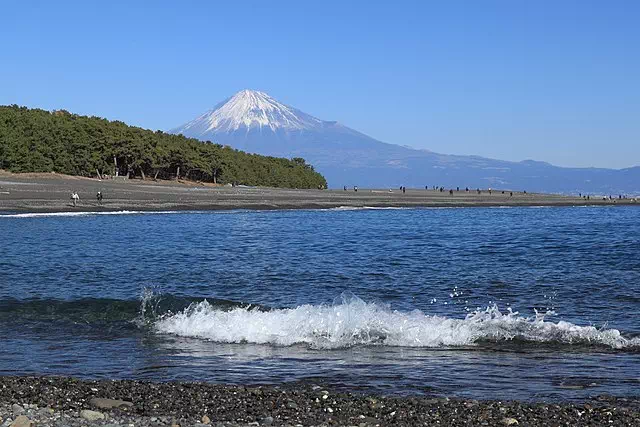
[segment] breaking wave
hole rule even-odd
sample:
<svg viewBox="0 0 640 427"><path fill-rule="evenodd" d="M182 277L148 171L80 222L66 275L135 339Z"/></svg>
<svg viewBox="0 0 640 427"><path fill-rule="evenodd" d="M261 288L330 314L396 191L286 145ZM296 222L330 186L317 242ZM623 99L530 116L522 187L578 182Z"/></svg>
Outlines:
<svg viewBox="0 0 640 427"><path fill-rule="evenodd" d="M494 306L469 314L463 320L426 314L421 311L401 312L376 303L368 303L354 296L343 296L342 303L331 305L304 305L294 308L265 311L248 307L237 307L227 310L221 310L205 300L191 305L179 313L166 315L153 323L156 332L196 338L225 343L251 343L284 346L304 344L317 349L345 348L357 345L374 345L433 348L444 347L470 347L485 341L500 342L515 340L534 343L553 343L566 345L603 346L613 349L624 349L634 351L640 348L640 338L624 338L617 329L601 329L591 326L579 326L565 321L553 322L545 320L546 316L541 314L531 317L522 317L510 310L504 313Z"/></svg>
<svg viewBox="0 0 640 427"><path fill-rule="evenodd" d="M337 207L322 209L319 210L334 211L350 211L371 210L401 210L414 209L416 208L408 207L386 206L339 206Z"/></svg>
<svg viewBox="0 0 640 427"><path fill-rule="evenodd" d="M128 215L151 214L167 214L186 213L183 211L133 211L123 210L121 211L95 212L58 212L36 213L0 214L0 218L30 218L53 217L81 217L86 216L109 215Z"/></svg>

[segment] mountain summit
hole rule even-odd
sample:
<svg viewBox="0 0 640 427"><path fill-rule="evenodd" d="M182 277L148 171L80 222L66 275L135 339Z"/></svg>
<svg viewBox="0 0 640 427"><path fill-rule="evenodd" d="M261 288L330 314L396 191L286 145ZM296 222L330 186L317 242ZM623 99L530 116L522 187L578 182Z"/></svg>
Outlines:
<svg viewBox="0 0 640 427"><path fill-rule="evenodd" d="M249 90L242 90L192 121L169 132L231 146L247 152L280 157L303 157L325 176L330 187L353 186L385 188L402 186L417 187L432 186L482 188L497 188L545 192L614 194L625 193L640 193L640 167L619 170L588 168L563 168L537 161L510 162L474 156L445 155L382 142L333 121L323 121L297 109L279 102L264 92Z"/></svg>
<svg viewBox="0 0 640 427"><path fill-rule="evenodd" d="M200 138L220 132L230 133L235 131L268 128L272 131L283 130L306 130L314 129L322 124L322 121L296 109L280 103L266 93L247 89L241 91L224 101L194 120L172 131L176 133L181 133Z"/></svg>

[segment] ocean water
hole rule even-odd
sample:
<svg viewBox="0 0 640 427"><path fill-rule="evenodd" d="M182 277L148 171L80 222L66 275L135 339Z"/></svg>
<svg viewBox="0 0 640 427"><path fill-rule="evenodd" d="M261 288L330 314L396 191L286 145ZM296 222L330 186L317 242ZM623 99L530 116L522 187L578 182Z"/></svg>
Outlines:
<svg viewBox="0 0 640 427"><path fill-rule="evenodd" d="M559 208L352 209L280 211L185 212L86 214L5 214L0 216L0 375L68 375L90 378L127 378L253 384L311 381L347 390L394 394L423 394L480 398L538 400L553 399L578 400L600 395L637 396L640 389L640 209L633 207L565 207Z"/></svg>

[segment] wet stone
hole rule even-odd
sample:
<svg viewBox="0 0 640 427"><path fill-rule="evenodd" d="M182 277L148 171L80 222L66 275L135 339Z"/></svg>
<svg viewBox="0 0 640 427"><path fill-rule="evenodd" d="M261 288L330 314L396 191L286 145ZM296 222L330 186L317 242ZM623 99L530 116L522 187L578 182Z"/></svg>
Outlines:
<svg viewBox="0 0 640 427"><path fill-rule="evenodd" d="M114 399L102 398L92 398L89 403L92 406L99 409L105 409L122 408L129 407L133 406L133 403L128 401Z"/></svg>
<svg viewBox="0 0 640 427"><path fill-rule="evenodd" d="M83 410L80 412L80 416L86 420L91 422L101 420L105 419L105 415L100 412L89 410Z"/></svg>
<svg viewBox="0 0 640 427"><path fill-rule="evenodd" d="M19 415L10 425L10 427L31 427L35 425L35 423L28 418L28 417L24 415Z"/></svg>

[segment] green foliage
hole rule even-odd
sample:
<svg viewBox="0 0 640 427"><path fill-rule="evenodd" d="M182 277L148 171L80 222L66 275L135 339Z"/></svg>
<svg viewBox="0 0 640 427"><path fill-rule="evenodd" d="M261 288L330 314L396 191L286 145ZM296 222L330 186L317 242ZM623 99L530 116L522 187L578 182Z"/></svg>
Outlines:
<svg viewBox="0 0 640 427"><path fill-rule="evenodd" d="M311 188L326 187L326 180L301 158L287 159L250 154L217 144L165 133L160 131L154 132L97 117L78 116L63 110L51 112L14 106L0 106L0 169L7 169L14 172L53 172L84 176L95 176L99 173L113 175L124 175L170 179L176 177L210 182L297 188Z"/></svg>

